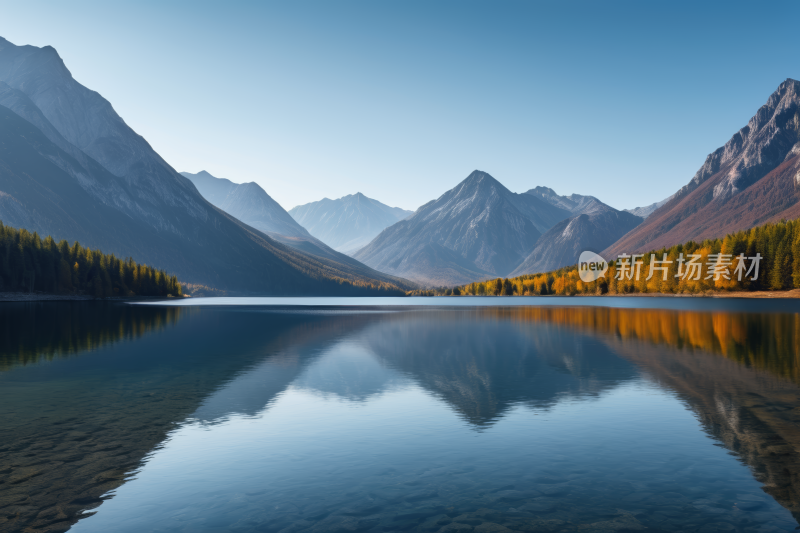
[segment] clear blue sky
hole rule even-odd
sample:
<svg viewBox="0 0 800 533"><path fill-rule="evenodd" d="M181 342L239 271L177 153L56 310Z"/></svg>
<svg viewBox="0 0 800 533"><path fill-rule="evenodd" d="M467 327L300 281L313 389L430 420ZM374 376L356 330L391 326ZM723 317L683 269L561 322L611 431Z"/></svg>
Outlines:
<svg viewBox="0 0 800 533"><path fill-rule="evenodd" d="M359 191L390 205L413 209L451 188L475 169L487 171L515 192L542 184L562 193L592 194L620 209L660 201L690 180L707 156L741 128L786 77L800 78L799 2L534 2L426 2L394 1L350 2L57 2L0 0L0 34L15 44L54 45L77 80L106 97L125 120L180 172L205 170L236 182L256 181L286 208L325 197L334 198Z"/></svg>

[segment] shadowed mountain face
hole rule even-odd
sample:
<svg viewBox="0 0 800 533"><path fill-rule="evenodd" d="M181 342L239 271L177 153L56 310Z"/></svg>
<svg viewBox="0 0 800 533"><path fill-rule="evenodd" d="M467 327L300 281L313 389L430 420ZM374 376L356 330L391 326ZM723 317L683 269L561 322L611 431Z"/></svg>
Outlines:
<svg viewBox="0 0 800 533"><path fill-rule="evenodd" d="M360 193L333 200L326 198L319 201L298 206L288 211L291 216L314 236L340 252L352 255L370 242L384 229L412 214L412 212L383 204Z"/></svg>
<svg viewBox="0 0 800 533"><path fill-rule="evenodd" d="M3 137L0 153L0 220L11 226L21 227L60 239L78 240L84 245L153 265L178 275L182 282L200 283L222 289L267 294L346 294L352 292L352 285L341 285L341 279L360 285L396 284L401 282L365 267L331 259L316 257L288 248L214 207L202 197L192 183L174 170L117 115L108 101L75 81L53 47L15 46L0 37L0 133Z"/></svg>
<svg viewBox="0 0 800 533"><path fill-rule="evenodd" d="M476 171L456 187L421 207L411 216L382 231L370 244L355 254L355 258L374 268L431 285L460 284L483 278L508 275L530 252L541 234L559 221L569 216L569 212L532 195L512 193L486 172Z"/></svg>
<svg viewBox="0 0 800 533"><path fill-rule="evenodd" d="M784 218L797 218L800 214L800 82L788 78L778 88L750 121L723 146L710 155L691 181L651 214L642 225L603 252L604 257L615 257L621 253L640 252L673 245L691 240L700 241L707 238L722 237L729 233Z"/></svg>
<svg viewBox="0 0 800 533"><path fill-rule="evenodd" d="M643 219L628 212L616 210L593 197L574 194L567 196L559 196L550 188L538 187L525 193L537 196L552 204L568 210L573 215L559 222L542 235L532 252L525 259L509 276L514 276L551 271L562 267L576 264L582 251L591 251L598 253L615 242L641 223Z"/></svg>

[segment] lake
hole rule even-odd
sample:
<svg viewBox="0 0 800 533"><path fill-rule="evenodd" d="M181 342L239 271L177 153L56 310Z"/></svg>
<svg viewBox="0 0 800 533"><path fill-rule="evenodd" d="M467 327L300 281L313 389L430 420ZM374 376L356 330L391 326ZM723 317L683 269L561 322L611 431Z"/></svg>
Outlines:
<svg viewBox="0 0 800 533"><path fill-rule="evenodd" d="M370 299L196 299L157 305L104 302L2 303L0 311L0 531L58 532L456 532L795 531L800 511L800 303L790 300L655 298L460 298Z"/></svg>

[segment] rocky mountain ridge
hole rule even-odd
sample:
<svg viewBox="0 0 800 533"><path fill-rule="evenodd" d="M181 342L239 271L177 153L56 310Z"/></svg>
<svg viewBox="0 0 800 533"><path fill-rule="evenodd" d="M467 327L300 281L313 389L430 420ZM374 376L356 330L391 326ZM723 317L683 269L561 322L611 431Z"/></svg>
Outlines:
<svg viewBox="0 0 800 533"><path fill-rule="evenodd" d="M800 88L800 82L787 78L743 128L736 132L726 144L710 154L692 179L664 204L649 215L643 224L603 252L604 257L614 257L620 253L630 253L670 246L690 240L723 237L728 233L784 218L795 218L800 215Z"/></svg>
<svg viewBox="0 0 800 533"><path fill-rule="evenodd" d="M392 274L407 276L422 283L435 284L455 284L481 278L506 275L528 255L541 235L541 231L569 215L568 211L550 204L532 195L515 194L487 173L476 170L458 185L438 198L422 206L411 216L382 231L370 244L355 254L355 258L373 267Z"/></svg>
<svg viewBox="0 0 800 533"><path fill-rule="evenodd" d="M559 196L553 189L541 186L538 186L525 193L536 196L555 206L559 207L568 211L573 215L590 214L597 212L605 212L608 206L592 196L587 196L576 194L572 194L568 196Z"/></svg>
<svg viewBox="0 0 800 533"><path fill-rule="evenodd" d="M291 237L311 238L309 232L297 223L264 189L254 182L238 184L223 178L218 178L205 171L201 171L195 174L184 172L179 173L190 180L206 200L245 223L267 234L274 233Z"/></svg>

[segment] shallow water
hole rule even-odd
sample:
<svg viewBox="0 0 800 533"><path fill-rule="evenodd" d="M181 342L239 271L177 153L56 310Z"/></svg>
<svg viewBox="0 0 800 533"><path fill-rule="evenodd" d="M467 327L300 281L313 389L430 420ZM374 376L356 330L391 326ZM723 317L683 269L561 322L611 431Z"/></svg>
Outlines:
<svg viewBox="0 0 800 533"><path fill-rule="evenodd" d="M427 299L411 308L322 299L292 307L284 301L243 301L249 305L136 306L98 303L3 304L0 356L0 530L103 532L112 531L465 531L793 531L798 525L800 460L800 316L786 304L644 298L588 299L582 306L442 307L446 299Z"/></svg>

